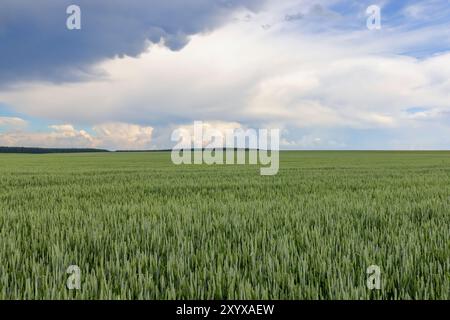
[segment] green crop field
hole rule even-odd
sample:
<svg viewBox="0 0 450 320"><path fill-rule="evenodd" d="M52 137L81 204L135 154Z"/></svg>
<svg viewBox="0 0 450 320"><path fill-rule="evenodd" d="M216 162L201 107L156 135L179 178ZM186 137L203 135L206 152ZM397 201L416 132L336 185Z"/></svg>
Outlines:
<svg viewBox="0 0 450 320"><path fill-rule="evenodd" d="M450 299L450 152L282 152L278 176L260 176L258 166L240 165L215 166L197 165L174 166L170 160L170 153L116 153L29 155L0 154L0 299L7 299L348 299ZM367 269L371 264L381 267L381 290L369 290L366 285ZM66 286L69 275L65 272L71 264L81 268L81 290L69 290Z"/></svg>

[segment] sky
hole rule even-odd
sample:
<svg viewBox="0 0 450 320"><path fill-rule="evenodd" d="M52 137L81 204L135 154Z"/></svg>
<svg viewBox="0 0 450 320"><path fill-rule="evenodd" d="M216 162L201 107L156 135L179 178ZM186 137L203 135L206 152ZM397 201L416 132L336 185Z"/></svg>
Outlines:
<svg viewBox="0 0 450 320"><path fill-rule="evenodd" d="M180 128L192 128L194 121L203 121L206 126L221 130L232 128L281 129L281 149L362 149L409 150L450 149L450 0L407 1L389 0L372 1L334 0L313 1L293 0L168 0L163 1L75 0L1 0L0 5L0 146L108 148L113 149L170 149L177 143L170 140L173 131ZM70 4L80 7L81 29L68 30L66 20L72 16L65 11ZM367 28L367 7L377 5L381 14L381 29Z"/></svg>

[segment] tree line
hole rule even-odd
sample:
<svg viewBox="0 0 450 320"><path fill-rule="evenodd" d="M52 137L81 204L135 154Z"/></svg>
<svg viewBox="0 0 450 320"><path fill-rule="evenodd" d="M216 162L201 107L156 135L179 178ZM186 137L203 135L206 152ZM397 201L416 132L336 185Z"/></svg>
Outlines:
<svg viewBox="0 0 450 320"><path fill-rule="evenodd" d="M20 153L37 154L60 153L79 153L100 152L109 152L108 150L88 148L48 148L26 147L0 147L0 153Z"/></svg>

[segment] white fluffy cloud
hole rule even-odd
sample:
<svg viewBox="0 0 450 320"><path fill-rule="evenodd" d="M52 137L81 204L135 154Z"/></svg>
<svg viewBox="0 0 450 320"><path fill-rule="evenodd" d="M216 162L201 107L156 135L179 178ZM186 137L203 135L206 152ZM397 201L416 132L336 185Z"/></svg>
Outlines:
<svg viewBox="0 0 450 320"><path fill-rule="evenodd" d="M66 148L73 147L86 148L94 146L94 140L88 133L83 130L78 131L71 125L54 125L49 128L53 130L49 132L29 132L21 128L11 128L5 133L0 134L0 145L7 146L39 147L59 147Z"/></svg>
<svg viewBox="0 0 450 320"><path fill-rule="evenodd" d="M214 147L221 148L225 146L225 139L227 131L232 131L234 132L239 129L245 129L240 123L234 122L213 121L201 122L197 124L202 131L202 136L197 136L195 132L195 124L183 125L174 128L172 137L173 136L177 145L178 148L197 148L198 146L205 147ZM217 137L218 134L223 137L222 141L215 140L213 137ZM207 137L209 133L211 136Z"/></svg>
<svg viewBox="0 0 450 320"><path fill-rule="evenodd" d="M20 118L16 117L0 117L0 128L7 128L11 127L15 128L19 127L23 127L27 125L27 122L24 120Z"/></svg>
<svg viewBox="0 0 450 320"><path fill-rule="evenodd" d="M112 150L121 149L150 149L153 129L154 128L124 123L108 123L97 125L93 127L94 134L90 134L84 130L77 130L73 125L67 124L50 126L51 132L28 132L23 124L24 120L15 117L15 126L9 126L6 132L0 134L0 145L5 146L44 147L77 148L104 148Z"/></svg>
<svg viewBox="0 0 450 320"><path fill-rule="evenodd" d="M151 146L153 128L148 126L141 126L133 124L123 123L107 123L105 124L97 125L93 127L94 132L96 133L95 140L96 145L106 148L113 149L149 149Z"/></svg>

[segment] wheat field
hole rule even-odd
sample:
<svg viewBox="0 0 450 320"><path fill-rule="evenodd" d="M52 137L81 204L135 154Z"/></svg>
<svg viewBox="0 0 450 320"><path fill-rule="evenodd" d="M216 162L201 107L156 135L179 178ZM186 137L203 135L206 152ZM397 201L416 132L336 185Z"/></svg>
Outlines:
<svg viewBox="0 0 450 320"><path fill-rule="evenodd" d="M275 176L260 176L258 166L242 165L213 166L201 165L174 166L170 160L170 153L119 153L24 155L0 154L0 299L450 299L450 152L324 152L281 152L280 172ZM366 268L375 264L381 268L381 290L368 290ZM66 269L72 265L79 266L81 289L68 290Z"/></svg>

